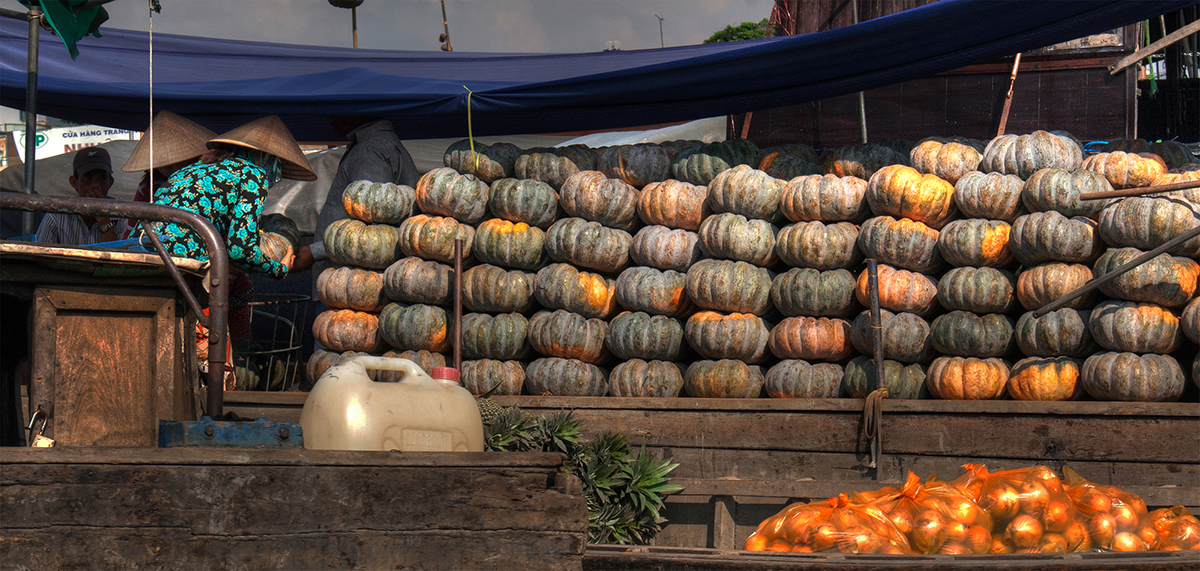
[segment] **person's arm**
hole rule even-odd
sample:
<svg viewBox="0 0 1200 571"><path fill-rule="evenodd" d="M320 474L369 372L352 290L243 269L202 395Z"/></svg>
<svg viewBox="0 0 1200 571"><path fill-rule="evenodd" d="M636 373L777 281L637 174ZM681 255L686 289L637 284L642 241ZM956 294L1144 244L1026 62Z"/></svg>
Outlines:
<svg viewBox="0 0 1200 571"><path fill-rule="evenodd" d="M239 190L238 202L234 204L226 240L230 261L249 271L267 274L277 278L287 277L288 266L267 258L259 248L259 235L258 220L261 215L266 194L263 177L247 177Z"/></svg>

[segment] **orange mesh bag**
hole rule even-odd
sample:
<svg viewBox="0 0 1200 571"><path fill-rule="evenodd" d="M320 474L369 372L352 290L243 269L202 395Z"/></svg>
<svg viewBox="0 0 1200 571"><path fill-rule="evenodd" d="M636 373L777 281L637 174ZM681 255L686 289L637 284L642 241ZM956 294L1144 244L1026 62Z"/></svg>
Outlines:
<svg viewBox="0 0 1200 571"><path fill-rule="evenodd" d="M1114 486L1098 485L1087 480L1068 467L1064 467L1065 489L1080 517L1080 521L1085 523L1092 549L1103 551L1140 551L1151 550L1158 543L1159 535L1150 520L1144 500L1135 494L1125 492Z"/></svg>
<svg viewBox="0 0 1200 571"><path fill-rule="evenodd" d="M888 520L877 507L852 503L847 494L842 493L838 497L808 504L793 504L760 524L757 529L746 541L745 549L752 551L770 551L813 552L836 551L859 554L913 554L906 539Z"/></svg>
<svg viewBox="0 0 1200 571"><path fill-rule="evenodd" d="M868 501L870 505L878 507L892 524L905 536L913 552L924 554L986 554L991 549L991 517L972 500L947 483L936 481L932 475L926 484L922 484L919 477L910 471L906 481L902 486L857 494L854 499L858 501Z"/></svg>
<svg viewBox="0 0 1200 571"><path fill-rule="evenodd" d="M972 499L991 516L993 523L992 543L988 553L1044 553L1085 551L1089 549L1087 531L1057 475L1049 468L1040 466L989 473L985 465L964 464L967 473L948 484Z"/></svg>
<svg viewBox="0 0 1200 571"><path fill-rule="evenodd" d="M1175 507L1158 509L1148 514L1148 518L1158 535L1159 541L1153 548L1157 550L1200 550L1200 521L1181 505Z"/></svg>

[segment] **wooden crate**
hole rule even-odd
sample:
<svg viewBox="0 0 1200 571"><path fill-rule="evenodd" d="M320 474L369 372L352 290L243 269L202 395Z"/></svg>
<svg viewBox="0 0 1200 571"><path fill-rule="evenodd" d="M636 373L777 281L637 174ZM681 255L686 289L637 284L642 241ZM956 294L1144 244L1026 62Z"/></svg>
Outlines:
<svg viewBox="0 0 1200 571"><path fill-rule="evenodd" d="M680 464L670 475L686 489L669 497L664 515L670 522L653 542L659 546L737 550L758 524L792 502L825 499L844 491L867 490L900 483L910 470L923 477L936 473L943 480L962 475L962 463L983 463L993 470L1044 465L1060 471L1065 464L1096 483L1117 486L1142 496L1151 507L1186 506L1200 514L1200 448L1194 445L1200 430L1200 403L1038 402L990 401L886 400L882 421L882 459L878 469L868 469L868 445L860 437L863 399L734 399L494 396L501 406L517 405L536 414L571 409L590 434L612 429L626 435L632 443ZM298 421L304 394L227 393L227 407L243 416Z"/></svg>
<svg viewBox="0 0 1200 571"><path fill-rule="evenodd" d="M0 461L0 527L4 541L4 569L98 568L251 569L387 568L454 569L580 569L586 540L587 516L580 481L560 472L562 455L539 453L412 453L170 448L61 447L49 449L6 449Z"/></svg>

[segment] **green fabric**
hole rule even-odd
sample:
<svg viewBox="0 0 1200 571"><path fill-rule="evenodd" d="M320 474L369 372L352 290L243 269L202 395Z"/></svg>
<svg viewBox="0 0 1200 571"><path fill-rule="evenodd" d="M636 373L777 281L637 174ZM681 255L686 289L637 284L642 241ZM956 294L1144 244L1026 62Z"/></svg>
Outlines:
<svg viewBox="0 0 1200 571"><path fill-rule="evenodd" d="M98 30L101 24L108 20L109 16L106 10L102 7L96 7L75 13L75 7L84 4L87 0L36 0L37 5L41 8L52 28L68 49L73 60L77 58L79 53L76 43L86 35L101 36ZM18 0L28 8L33 8L34 0Z"/></svg>

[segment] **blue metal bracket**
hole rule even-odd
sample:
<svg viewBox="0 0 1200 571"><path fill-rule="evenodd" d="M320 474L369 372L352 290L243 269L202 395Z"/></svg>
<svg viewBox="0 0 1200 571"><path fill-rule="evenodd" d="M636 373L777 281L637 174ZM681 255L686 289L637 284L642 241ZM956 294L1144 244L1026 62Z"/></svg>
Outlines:
<svg viewBox="0 0 1200 571"><path fill-rule="evenodd" d="M284 422L271 422L264 418L253 421L215 421L206 416L197 421L178 421L160 420L159 431L159 448L190 446L252 448L303 448L302 428L299 424Z"/></svg>

